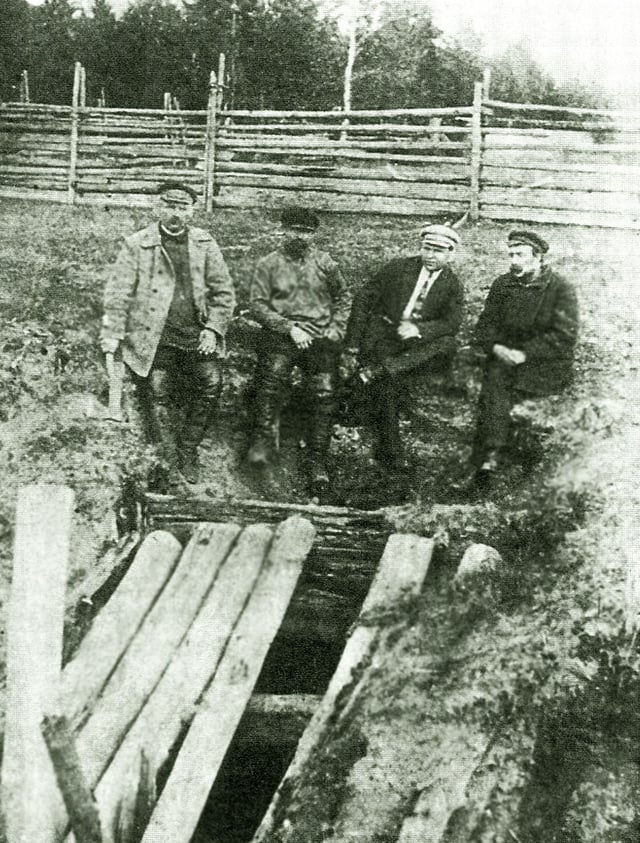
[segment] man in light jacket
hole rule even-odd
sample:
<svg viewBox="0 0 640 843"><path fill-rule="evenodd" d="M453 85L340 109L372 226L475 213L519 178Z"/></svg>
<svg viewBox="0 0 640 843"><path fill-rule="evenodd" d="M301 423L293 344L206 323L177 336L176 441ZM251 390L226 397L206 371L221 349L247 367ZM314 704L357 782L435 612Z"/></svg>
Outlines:
<svg viewBox="0 0 640 843"><path fill-rule="evenodd" d="M165 182L159 186L156 207L156 220L145 228L126 238L105 287L101 347L104 353L119 356L132 372L137 385L149 440L163 444L171 463L177 458L177 466L187 482L196 483L199 479L198 447L216 410L222 383L222 361L225 356L225 336L235 303L233 284L219 247L209 232L190 226L197 197L191 186L178 182ZM166 409L171 387L186 398L186 418L177 438L177 452L167 427Z"/></svg>

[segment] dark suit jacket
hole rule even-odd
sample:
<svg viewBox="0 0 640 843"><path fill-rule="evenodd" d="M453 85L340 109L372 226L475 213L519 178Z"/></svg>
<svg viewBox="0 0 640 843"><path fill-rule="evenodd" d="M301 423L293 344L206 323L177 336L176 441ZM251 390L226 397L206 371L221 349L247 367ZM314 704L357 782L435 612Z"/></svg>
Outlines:
<svg viewBox="0 0 640 843"><path fill-rule="evenodd" d="M397 336L397 329L404 310L410 298L422 267L420 255L394 259L387 263L355 297L347 337L347 347L359 349L361 360L366 364L382 365L389 374L396 374L414 369L437 357L451 357L455 350L455 338L462 321L464 291L461 282L448 265L443 269L426 296L421 295L411 318L420 331L422 337L404 341Z"/></svg>
<svg viewBox="0 0 640 843"><path fill-rule="evenodd" d="M476 328L476 340L489 355L495 342L522 351L527 355L526 362L516 368L515 386L519 389L536 394L546 394L558 391L571 381L574 350L578 333L579 314L575 290L571 284L548 267L544 267L537 284L527 287L508 273L498 277L492 284Z"/></svg>

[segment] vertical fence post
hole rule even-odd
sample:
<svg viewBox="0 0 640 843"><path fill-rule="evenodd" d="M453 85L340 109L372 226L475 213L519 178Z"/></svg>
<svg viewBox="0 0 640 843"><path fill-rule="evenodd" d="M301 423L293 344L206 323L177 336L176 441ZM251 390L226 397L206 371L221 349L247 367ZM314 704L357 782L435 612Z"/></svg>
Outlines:
<svg viewBox="0 0 640 843"><path fill-rule="evenodd" d="M79 111L81 80L81 66L80 62L75 62L72 100L71 123L69 170L68 181L68 203L74 204L76 193L79 122Z"/></svg>
<svg viewBox="0 0 640 843"><path fill-rule="evenodd" d="M22 72L20 88L20 103L30 103L29 81L28 76L28 72L25 68Z"/></svg>
<svg viewBox="0 0 640 843"><path fill-rule="evenodd" d="M483 72L483 99L486 100L490 98L491 71L491 67L486 67Z"/></svg>
<svg viewBox="0 0 640 843"><path fill-rule="evenodd" d="M211 71L210 77L205 142L204 171L204 204L206 212L212 212L215 184L215 147L218 112L222 110L225 63L225 55L220 53L217 77L215 71Z"/></svg>
<svg viewBox="0 0 640 843"><path fill-rule="evenodd" d="M471 220L475 222L479 219L480 191L481 154L482 134L481 128L483 82L476 82L474 86L474 93L472 117L471 150L471 163L470 202L469 215Z"/></svg>
<svg viewBox="0 0 640 843"><path fill-rule="evenodd" d="M86 68L82 64L80 67L80 78L79 101L79 105L81 109L86 107Z"/></svg>

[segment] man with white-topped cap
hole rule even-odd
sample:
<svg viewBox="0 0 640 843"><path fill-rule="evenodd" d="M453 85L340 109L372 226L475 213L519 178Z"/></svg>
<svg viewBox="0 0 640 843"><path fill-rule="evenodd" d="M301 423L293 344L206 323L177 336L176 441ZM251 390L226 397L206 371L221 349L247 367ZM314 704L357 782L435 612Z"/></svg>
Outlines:
<svg viewBox="0 0 640 843"><path fill-rule="evenodd" d="M371 420L377 434L375 457L389 470L401 468L403 464L399 425L400 400L411 388L425 381L431 373L442 372L449 366L456 349L456 339L462 320L464 294L462 284L451 267L451 262L460 241L457 231L449 225L426 224L420 230L420 254L397 258L387 262L355 299L347 337L347 367L357 359L360 380L368 384L370 392Z"/></svg>

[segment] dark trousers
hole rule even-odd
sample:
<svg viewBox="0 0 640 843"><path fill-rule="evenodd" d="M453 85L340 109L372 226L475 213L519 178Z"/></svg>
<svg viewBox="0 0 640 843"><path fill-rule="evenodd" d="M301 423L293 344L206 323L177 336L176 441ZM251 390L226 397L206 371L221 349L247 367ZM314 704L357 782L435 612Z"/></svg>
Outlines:
<svg viewBox="0 0 640 843"><path fill-rule="evenodd" d="M184 404L186 411L184 423L178 434L177 445L184 452L195 451L204 436L217 406L222 386L222 364L219 358L204 357L197 352L186 351L170 346L159 346L148 377L136 377L136 384L147 435L148 441L164 444L171 453L174 445L170 432L168 413L169 405L177 401Z"/></svg>
<svg viewBox="0 0 640 843"><path fill-rule="evenodd" d="M329 447L335 410L335 396L339 350L336 344L323 339L315 340L309 349L299 350L289 337L266 329L261 330L257 350L258 357L255 371L253 399L254 403L254 430L255 438L276 449L279 444L279 417L289 388L292 369L297 365L302 373L307 394L311 405L312 421L308 444L312 458L324 459Z"/></svg>
<svg viewBox="0 0 640 843"><path fill-rule="evenodd" d="M551 388L547 389L525 390L518 386L518 371L516 366L510 366L492 357L486 364L478 406L477 421L472 460L476 465L480 465L488 451L503 449L508 444L511 425L510 413L514 405L526 399L553 394L562 390Z"/></svg>

